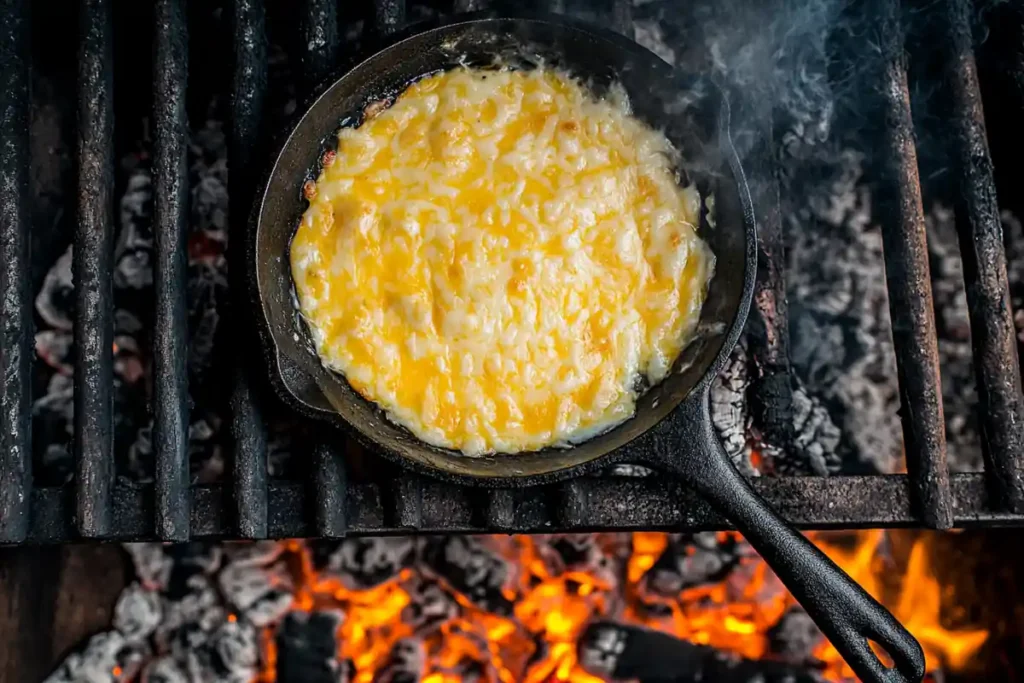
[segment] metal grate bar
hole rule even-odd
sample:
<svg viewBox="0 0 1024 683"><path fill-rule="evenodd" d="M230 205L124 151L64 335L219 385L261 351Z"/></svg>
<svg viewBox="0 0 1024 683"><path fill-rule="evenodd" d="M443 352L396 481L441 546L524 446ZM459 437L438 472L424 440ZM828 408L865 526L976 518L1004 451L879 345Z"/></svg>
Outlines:
<svg viewBox="0 0 1024 683"><path fill-rule="evenodd" d="M949 528L953 522L947 463L936 332L921 194L905 64L903 29L899 21L899 0L881 0L878 16L879 35L884 58L881 88L884 108L884 178L879 191L884 257L901 398L903 434L908 471L920 520L932 528Z"/></svg>
<svg viewBox="0 0 1024 683"><path fill-rule="evenodd" d="M317 537L336 538L344 536L346 532L347 474L343 454L326 442L317 445L314 449L311 481L313 514Z"/></svg>
<svg viewBox="0 0 1024 683"><path fill-rule="evenodd" d="M155 128L154 173L155 285L156 311L154 329L154 440L156 468L156 535L164 541L186 541L189 536L188 392L187 388L186 337L187 215L188 211L186 153L188 129L185 101L188 55L184 0L157 0L155 8L154 115Z"/></svg>
<svg viewBox="0 0 1024 683"><path fill-rule="evenodd" d="M794 448L793 411L793 389L789 356L788 305L784 267L785 256L780 205L780 187L771 165L774 143L770 112L763 111L753 115L759 123L758 142L748 156L750 170L748 178L757 217L758 237L758 271L754 301L748 325L748 345L759 371L753 381L749 395L752 413L766 440L788 453ZM790 464L788 460L775 463L779 473L783 473Z"/></svg>
<svg viewBox="0 0 1024 683"><path fill-rule="evenodd" d="M914 527L920 523L914 508L911 477L902 475L848 477L753 478L750 485L794 524L803 529L830 529ZM696 531L729 529L730 524L683 484L660 478L626 478L584 477L576 484L589 501L586 524L572 531L615 529L620 531L647 530ZM379 487L374 484L352 485L347 508L347 535L377 535L391 533L480 533L509 531L478 518L478 491L430 481L423 487L422 526L398 530L387 520ZM1021 524L1021 516L999 510L991 501L983 474L959 473L950 476L955 526L960 528ZM32 492L32 529L27 541L34 543L64 542L76 537L70 514L75 502L67 489L43 487ZM309 522L306 488L300 483L274 482L268 491L272 510L268 530L271 538L316 537L316 525ZM120 540L152 540L153 487L114 486L111 537ZM214 539L234 536L231 488L203 485L192 487L192 539ZM520 533L551 533L558 521L550 503L551 487L531 487L515 492L515 528Z"/></svg>
<svg viewBox="0 0 1024 683"><path fill-rule="evenodd" d="M1010 301L1001 223L974 56L970 19L972 8L966 0L947 0L941 6L947 35L941 43L947 51L945 80L952 103L950 119L952 151L958 174L956 216L964 268L979 396L979 414L986 458L986 472L998 501L1005 509L1024 513L1024 402L1022 398L1016 334Z"/></svg>
<svg viewBox="0 0 1024 683"><path fill-rule="evenodd" d="M375 27L379 34L384 35L392 33L404 24L406 15L406 11L405 0L375 0L374 4L375 12Z"/></svg>
<svg viewBox="0 0 1024 683"><path fill-rule="evenodd" d="M310 478L313 514L318 535L325 537L341 537L346 533L346 506L347 469L343 454L326 442L317 445L314 450ZM326 78L337 64L339 47L337 6L335 0L307 0L306 11L301 20L300 41L303 48L300 59L303 66L307 94L312 94L313 90Z"/></svg>
<svg viewBox="0 0 1024 683"><path fill-rule="evenodd" d="M229 194L233 249L231 262L234 324L244 320L248 302L240 273L245 269L244 252L237 245L243 244L254 179L252 166L257 156L255 149L258 145L267 80L267 51L265 31L265 12L262 0L234 0L234 30L235 62L232 89L232 128L229 145L229 168L231 175L231 186ZM231 401L234 448L233 466L234 502L239 535L246 538L265 538L267 534L267 439L261 412L249 380L244 354L239 354L236 363Z"/></svg>
<svg viewBox="0 0 1024 683"><path fill-rule="evenodd" d="M589 504L587 493L580 479L572 479L561 485L559 490L557 514L558 521L563 527L575 528L583 526L587 523L589 515Z"/></svg>
<svg viewBox="0 0 1024 683"><path fill-rule="evenodd" d="M613 23L615 30L630 38L634 37L634 31L632 17L632 0L613 0Z"/></svg>
<svg viewBox="0 0 1024 683"><path fill-rule="evenodd" d="M0 371L4 380L0 385L0 543L20 542L27 536L29 523L29 500L32 485L31 408L32 313L29 268L30 217L28 209L29 115L28 0L1 0L0 15L5 18L0 28Z"/></svg>
<svg viewBox="0 0 1024 683"><path fill-rule="evenodd" d="M253 394L249 379L242 363L236 363L236 371L231 399L232 431L234 439L233 478L235 508L239 535L244 538L257 539L266 538L268 508L267 487L268 483L267 460L267 439L260 409Z"/></svg>
<svg viewBox="0 0 1024 683"><path fill-rule="evenodd" d="M481 10L486 7L486 0L454 0L454 12L471 12Z"/></svg>
<svg viewBox="0 0 1024 683"><path fill-rule="evenodd" d="M306 94L311 94L331 72L337 65L339 48L338 19L336 0L307 0L306 10L300 18L300 37L303 48L300 56L301 72L305 81Z"/></svg>
<svg viewBox="0 0 1024 683"><path fill-rule="evenodd" d="M516 527L515 502L514 492L507 489L494 489L487 492L485 515L483 526L499 530L508 530Z"/></svg>
<svg viewBox="0 0 1024 683"><path fill-rule="evenodd" d="M76 347L74 400L76 472L76 516L79 533L85 537L103 537L108 535L111 524L110 488L114 477L112 415L112 341L113 204L113 88L112 17L110 0L83 0L80 7L80 30L78 126L79 130L77 220L74 245L73 276L75 291L75 316L73 333Z"/></svg>
<svg viewBox="0 0 1024 683"><path fill-rule="evenodd" d="M421 477L410 473L403 473L391 483L391 494L390 519L392 526L400 529L417 530L423 528L424 508L424 491L426 484Z"/></svg>

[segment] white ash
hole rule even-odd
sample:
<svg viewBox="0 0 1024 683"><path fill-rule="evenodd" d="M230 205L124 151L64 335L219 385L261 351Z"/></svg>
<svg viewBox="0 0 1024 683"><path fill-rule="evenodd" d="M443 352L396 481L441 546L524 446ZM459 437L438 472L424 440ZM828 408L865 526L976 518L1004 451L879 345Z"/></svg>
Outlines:
<svg viewBox="0 0 1024 683"><path fill-rule="evenodd" d="M266 567L229 563L220 573L218 579L221 590L231 608L256 626L264 626L277 622L287 613L292 603L293 586L289 573L282 562Z"/></svg>
<svg viewBox="0 0 1024 683"><path fill-rule="evenodd" d="M748 366L749 360L744 343L739 343L733 351L724 369L712 383L710 400L711 418L727 454L740 471L749 476L759 474L751 463L752 445L749 438L751 422L747 403L746 392L750 385Z"/></svg>
<svg viewBox="0 0 1024 683"><path fill-rule="evenodd" d="M163 607L159 596L156 592L146 589L139 582L134 582L123 590L115 606L113 620L113 626L129 641L141 641L153 634L163 618Z"/></svg>
<svg viewBox="0 0 1024 683"><path fill-rule="evenodd" d="M212 649L217 658L215 665L218 668L225 668L233 673L233 678L241 683L248 683L254 676L260 661L259 643L256 624L238 620L224 623L215 631L211 640Z"/></svg>
<svg viewBox="0 0 1024 683"><path fill-rule="evenodd" d="M348 539L336 545L319 568L328 575L338 579L349 589L366 589L380 584L395 577L403 568L409 566L415 559L417 551L417 540L407 537L385 537Z"/></svg>
<svg viewBox="0 0 1024 683"><path fill-rule="evenodd" d="M194 683L182 667L177 661L170 657L161 657L150 662L142 672L141 683Z"/></svg>
<svg viewBox="0 0 1024 683"><path fill-rule="evenodd" d="M794 445L804 456L803 460L810 469L810 473L821 476L836 473L841 469L839 454L839 448L842 435L827 409L819 399L807 391L799 377L794 376L793 406L794 438ZM781 457L777 457L776 461L781 461Z"/></svg>
<svg viewBox="0 0 1024 683"><path fill-rule="evenodd" d="M152 182L150 171L147 167L139 166L130 173L125 193L120 201L120 229L117 234L114 256L114 283L117 288L139 290L151 287L153 283Z"/></svg>
<svg viewBox="0 0 1024 683"><path fill-rule="evenodd" d="M61 374L69 376L73 374L74 368L72 362L71 353L73 345L73 340L70 334L62 330L54 329L50 330L41 330L35 334L35 350L38 358Z"/></svg>
<svg viewBox="0 0 1024 683"><path fill-rule="evenodd" d="M91 637L83 649L68 656L58 669L45 679L44 683L118 683L131 680L151 654L143 644L126 640L117 630L97 634Z"/></svg>
<svg viewBox="0 0 1024 683"><path fill-rule="evenodd" d="M184 581L183 595L173 597L166 594L162 595L164 617L152 636L160 651L172 650L186 642L205 641L207 635L228 617L228 612L211 578L201 574L193 574Z"/></svg>
<svg viewBox="0 0 1024 683"><path fill-rule="evenodd" d="M837 447L843 459L843 470L867 468L879 472L897 471L902 452L902 439L898 414L899 402L880 230L872 221L871 193L862 180L862 156L850 150L827 149L807 163L817 163L820 172L793 177L783 184L782 211L788 250L787 286L790 305L791 362L810 395L821 400L842 434Z"/></svg>
<svg viewBox="0 0 1024 683"><path fill-rule="evenodd" d="M71 315L73 295L72 262L72 248L70 244L64 252L47 272L40 290L35 299L35 307L38 314L45 323L53 328L70 332L73 327L73 320Z"/></svg>
<svg viewBox="0 0 1024 683"><path fill-rule="evenodd" d="M223 544L224 563L230 565L253 567L265 567L272 564L281 558L285 549L282 543L276 541L265 540L253 542L236 542Z"/></svg>
<svg viewBox="0 0 1024 683"><path fill-rule="evenodd" d="M159 591L167 588L174 563L172 558L166 554L162 545L157 543L127 543L122 546L130 556L134 567L136 576L145 588L151 591Z"/></svg>

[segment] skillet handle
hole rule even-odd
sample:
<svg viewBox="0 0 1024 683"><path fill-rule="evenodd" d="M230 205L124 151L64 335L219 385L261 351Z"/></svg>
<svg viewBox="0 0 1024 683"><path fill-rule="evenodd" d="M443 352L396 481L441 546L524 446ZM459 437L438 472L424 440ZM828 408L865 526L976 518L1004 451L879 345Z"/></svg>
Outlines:
<svg viewBox="0 0 1024 683"><path fill-rule="evenodd" d="M733 465L714 431L710 417L708 393L691 397L678 410L687 411L692 440L682 446L660 439L655 451L655 467L680 476L736 527L759 553L864 683L918 683L925 675L925 660L919 643L890 613L823 553L787 523L759 497ZM883 647L895 663L895 668L889 669L868 646L868 638Z"/></svg>

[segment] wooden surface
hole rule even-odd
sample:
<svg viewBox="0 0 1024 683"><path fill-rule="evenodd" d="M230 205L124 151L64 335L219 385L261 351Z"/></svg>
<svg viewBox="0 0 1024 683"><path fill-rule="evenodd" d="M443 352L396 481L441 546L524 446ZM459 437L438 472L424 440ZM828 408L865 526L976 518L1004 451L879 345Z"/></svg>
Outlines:
<svg viewBox="0 0 1024 683"><path fill-rule="evenodd" d="M35 683L42 681L70 651L92 634L110 628L113 607L128 575L127 559L119 545L81 545L54 547L0 548L0 682Z"/></svg>

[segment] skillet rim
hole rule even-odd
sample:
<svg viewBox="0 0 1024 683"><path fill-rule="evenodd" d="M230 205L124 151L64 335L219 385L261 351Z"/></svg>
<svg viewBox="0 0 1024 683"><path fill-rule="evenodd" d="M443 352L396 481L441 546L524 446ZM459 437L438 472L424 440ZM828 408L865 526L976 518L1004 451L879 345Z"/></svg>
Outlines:
<svg viewBox="0 0 1024 683"><path fill-rule="evenodd" d="M684 398L663 416L631 439L610 450L583 461L541 473L489 475L454 471L434 466L408 456L365 434L336 411L325 411L310 405L293 393L284 378L281 364L282 352L275 337L267 310L272 304L264 300L257 261L259 236L263 227L262 219L271 182L285 153L315 105L352 71L406 41L434 31L465 24L505 21L535 22L577 31L612 44L612 48L649 62L656 68L675 72L676 68L637 42L606 28L557 14L528 12L514 14L483 10L410 24L393 34L372 39L349 57L341 59L337 68L313 91L275 140L265 171L260 174L248 219L246 242L246 272L251 302L258 309L257 328L271 384L281 400L298 413L356 439L363 447L412 472L462 485L489 488L513 488L558 482L624 461L642 462L626 447L649 437L692 403L706 400L711 383L723 369L745 326L756 282L757 260L756 223L748 183L733 143L730 126L731 106L728 90L713 78L709 80L719 99L718 141L731 179L735 185L743 220L744 248L744 271L742 289L730 325L717 354L698 381L693 384Z"/></svg>

